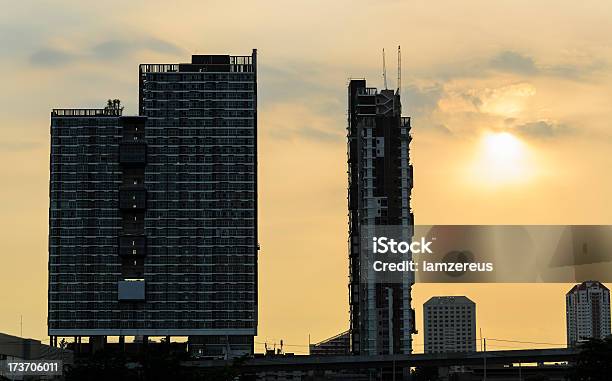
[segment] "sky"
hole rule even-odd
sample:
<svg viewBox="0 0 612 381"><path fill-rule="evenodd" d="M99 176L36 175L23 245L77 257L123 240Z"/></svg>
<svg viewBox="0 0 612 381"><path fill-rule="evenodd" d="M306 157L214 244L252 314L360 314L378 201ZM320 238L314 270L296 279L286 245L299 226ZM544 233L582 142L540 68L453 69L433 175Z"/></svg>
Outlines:
<svg viewBox="0 0 612 381"><path fill-rule="evenodd" d="M402 1L398 0L272 1L176 1L89 2L0 0L3 11L0 15L0 173L0 332L19 334L22 314L24 336L46 339L46 308L49 151L49 113L53 107L99 107L109 98L120 98L128 114L137 113L137 64L188 62L191 54L248 54L258 48L260 250L259 331L256 350L284 338L287 350L304 353L308 344L339 333L348 327L348 289L346 171L346 89L349 78L368 78L368 86L382 87L382 48L386 50L389 87L397 87L396 48L401 44L403 113L412 117L411 156L415 175L412 202L416 224L612 224L612 178L609 174L612 167L612 3L608 1L570 2L548 1ZM465 295L477 302L477 325L486 337L556 344L565 344L564 295L570 284L445 285L416 284L413 291L413 304L417 311L417 328L422 329L422 304L433 295ZM415 351L422 350L422 335L415 335ZM518 344L497 342L499 349Z"/></svg>

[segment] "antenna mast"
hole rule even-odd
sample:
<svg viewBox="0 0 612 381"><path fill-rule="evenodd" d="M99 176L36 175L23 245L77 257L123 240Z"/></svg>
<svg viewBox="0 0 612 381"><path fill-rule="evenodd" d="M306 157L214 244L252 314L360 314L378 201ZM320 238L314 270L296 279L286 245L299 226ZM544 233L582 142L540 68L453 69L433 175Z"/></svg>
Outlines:
<svg viewBox="0 0 612 381"><path fill-rule="evenodd" d="M385 55L385 51L383 47L382 53L383 65L383 74L384 86L385 90L388 89L387 84L386 67Z"/></svg>
<svg viewBox="0 0 612 381"><path fill-rule="evenodd" d="M399 44L398 46L398 59L397 78L397 94L400 95L401 89L401 48Z"/></svg>

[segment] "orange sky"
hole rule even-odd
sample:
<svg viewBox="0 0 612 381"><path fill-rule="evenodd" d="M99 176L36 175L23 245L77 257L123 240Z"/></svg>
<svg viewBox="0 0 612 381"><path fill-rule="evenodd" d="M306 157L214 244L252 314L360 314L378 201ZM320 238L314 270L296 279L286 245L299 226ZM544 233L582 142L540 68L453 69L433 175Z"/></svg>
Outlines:
<svg viewBox="0 0 612 381"><path fill-rule="evenodd" d="M310 334L313 342L342 331L348 326L346 164L346 86L348 77L367 77L370 85L381 87L381 50L385 46L390 85L395 86L395 47L402 44L404 114L413 116L412 160L415 168L413 207L417 224L537 224L612 224L611 132L612 108L612 2L594 1L584 4L549 1L531 2L443 1L433 5L426 1L239 1L182 1L171 8L164 2L73 3L58 1L22 1L5 6L0 17L0 179L0 290L0 332L19 334L19 316L23 314L25 336L46 339L46 291L49 123L51 107L99 107L109 98L121 98L128 113L136 113L138 63L187 61L192 53L248 54L253 47L259 49L260 139L260 318L258 342L284 340L296 353L304 352ZM487 337L553 343L565 343L564 294L569 285L416 285L413 293L418 329L422 329L421 304L432 295L465 294L477 303L477 323ZM487 147L483 135L506 131L521 144L510 165L495 161L500 147ZM423 337L415 336L415 348L418 352Z"/></svg>

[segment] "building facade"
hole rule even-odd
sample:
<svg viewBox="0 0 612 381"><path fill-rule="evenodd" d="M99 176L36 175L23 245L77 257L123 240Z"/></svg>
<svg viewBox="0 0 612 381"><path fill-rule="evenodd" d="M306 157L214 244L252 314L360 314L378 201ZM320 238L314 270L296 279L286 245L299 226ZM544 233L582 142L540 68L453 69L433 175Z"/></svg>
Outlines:
<svg viewBox="0 0 612 381"><path fill-rule="evenodd" d="M144 64L139 67L139 116L123 116L120 108L89 110L53 110L51 120L51 153L49 265L49 336L188 336L190 349L207 356L230 356L253 352L253 339L257 331L257 109L256 51L250 56L196 55L186 64Z"/></svg>
<svg viewBox="0 0 612 381"><path fill-rule="evenodd" d="M592 338L603 339L610 335L611 331L610 300L610 292L608 288L599 282L595 281L587 281L573 287L566 295L566 315L567 341L568 347L572 347L581 342Z"/></svg>
<svg viewBox="0 0 612 381"><path fill-rule="evenodd" d="M372 274L365 273L361 233L365 227L394 226L412 229L414 224L410 203L412 184L412 168L409 155L410 133L410 118L401 116L401 103L399 91L368 88L364 79L350 80L348 88L348 157L349 267L350 340L352 353L366 355L408 353L412 351L412 334L414 330L414 311L411 307L411 289L413 282L413 273L405 277L401 283L378 282Z"/></svg>
<svg viewBox="0 0 612 381"><path fill-rule="evenodd" d="M475 303L465 296L443 296L439 297L433 297L426 302L423 308L425 353L471 352L476 352L476 307Z"/></svg>
<svg viewBox="0 0 612 381"><path fill-rule="evenodd" d="M312 356L335 356L350 355L350 338L349 331L345 331L330 338L328 338L320 342L309 345L309 354Z"/></svg>

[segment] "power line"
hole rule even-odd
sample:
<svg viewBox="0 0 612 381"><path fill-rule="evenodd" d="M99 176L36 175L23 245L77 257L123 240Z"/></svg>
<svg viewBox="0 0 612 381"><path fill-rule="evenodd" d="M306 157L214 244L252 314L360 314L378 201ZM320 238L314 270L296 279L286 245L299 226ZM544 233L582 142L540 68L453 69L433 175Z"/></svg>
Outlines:
<svg viewBox="0 0 612 381"><path fill-rule="evenodd" d="M541 342L523 341L513 340L501 339L487 338L488 340L502 342L516 343L525 344L544 345L559 345L563 346L567 344L562 344L557 343Z"/></svg>

